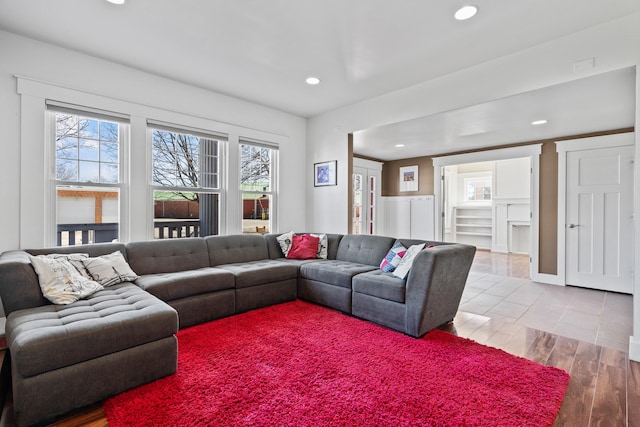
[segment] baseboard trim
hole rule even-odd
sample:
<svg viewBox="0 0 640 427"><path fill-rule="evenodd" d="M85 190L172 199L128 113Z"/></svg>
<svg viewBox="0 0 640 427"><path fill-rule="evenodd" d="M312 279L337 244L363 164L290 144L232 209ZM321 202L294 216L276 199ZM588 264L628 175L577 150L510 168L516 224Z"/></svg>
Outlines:
<svg viewBox="0 0 640 427"><path fill-rule="evenodd" d="M556 275L547 274L541 273L533 273L532 276L532 280L536 282L561 286L564 286L564 284L560 283L559 277Z"/></svg>
<svg viewBox="0 0 640 427"><path fill-rule="evenodd" d="M640 339L633 337L635 336L630 336L629 347L629 359L638 362L640 362Z"/></svg>

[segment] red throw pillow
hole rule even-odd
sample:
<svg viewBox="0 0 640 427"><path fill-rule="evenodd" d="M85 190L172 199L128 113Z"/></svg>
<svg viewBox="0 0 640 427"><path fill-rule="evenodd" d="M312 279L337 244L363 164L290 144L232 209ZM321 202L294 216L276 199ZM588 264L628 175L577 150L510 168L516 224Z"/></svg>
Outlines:
<svg viewBox="0 0 640 427"><path fill-rule="evenodd" d="M308 234L301 235L294 235L292 239L291 247L286 257L289 259L315 259L318 249L319 238Z"/></svg>

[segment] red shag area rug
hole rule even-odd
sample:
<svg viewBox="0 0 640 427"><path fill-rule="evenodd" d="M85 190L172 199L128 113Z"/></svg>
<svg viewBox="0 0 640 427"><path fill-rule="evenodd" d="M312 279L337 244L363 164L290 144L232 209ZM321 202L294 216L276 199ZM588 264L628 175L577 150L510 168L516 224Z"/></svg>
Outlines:
<svg viewBox="0 0 640 427"><path fill-rule="evenodd" d="M199 325L178 332L179 364L175 374L108 399L104 407L110 426L469 426L551 426L560 407L569 381L569 374L445 332L434 330L421 339L415 339L361 320L309 303L294 301Z"/></svg>

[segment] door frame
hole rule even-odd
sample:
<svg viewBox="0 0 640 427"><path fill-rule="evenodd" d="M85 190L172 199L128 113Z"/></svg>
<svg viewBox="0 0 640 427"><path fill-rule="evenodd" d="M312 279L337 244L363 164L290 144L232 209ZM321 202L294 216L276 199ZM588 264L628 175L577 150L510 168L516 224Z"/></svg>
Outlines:
<svg viewBox="0 0 640 427"><path fill-rule="evenodd" d="M385 220L383 210L381 206L381 199L382 171L383 163L381 162L355 157L354 156L351 174L355 174L355 168L367 170L367 172L364 176L363 189L366 185L367 192L363 192L363 202L366 197L366 203L363 203L363 208L366 207L363 211L365 215L362 227L367 232L363 234L368 234L369 208L369 176L375 176L377 189L375 195L375 229L373 234L379 234L383 223L380 222ZM352 216L350 219L350 225L354 221ZM349 192L353 192L353 188L350 188ZM353 201L351 203L353 206Z"/></svg>
<svg viewBox="0 0 640 427"><path fill-rule="evenodd" d="M558 241L557 258L558 256L557 270L558 284L566 287L566 218L567 182L567 152L606 148L611 148L627 146L634 146L635 137L634 132L623 133L561 141L556 141L556 151L558 154L558 206L557 237ZM602 144L606 138L606 145Z"/></svg>
<svg viewBox="0 0 640 427"><path fill-rule="evenodd" d="M435 213L435 234L436 240L443 240L442 231L443 206L442 199L442 184L444 177L444 167L453 165L489 161L494 161L529 157L531 166L530 189L530 207L531 211L530 226L530 276L532 280L545 283L556 284L555 275L539 274L539 194L540 156L542 152L542 143L514 147L439 157L433 157L434 175Z"/></svg>

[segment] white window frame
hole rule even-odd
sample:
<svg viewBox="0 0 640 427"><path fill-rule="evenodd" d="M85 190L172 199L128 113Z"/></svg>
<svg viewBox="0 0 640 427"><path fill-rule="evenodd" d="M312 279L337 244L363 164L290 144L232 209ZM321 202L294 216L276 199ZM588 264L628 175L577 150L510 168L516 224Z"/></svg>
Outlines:
<svg viewBox="0 0 640 427"><path fill-rule="evenodd" d="M54 168L51 156L55 154L49 140L49 129L46 122L47 100L55 100L61 103L74 106L79 110L98 111L122 115L129 118L128 142L122 147L121 172L124 178L120 198L120 242L149 240L153 238L153 222L151 176L151 140L148 134L148 121L152 120L170 124L179 123L181 129L197 129L209 134L223 133L228 136L228 142L223 144L220 152L222 169L220 180L221 207L220 218L220 235L241 233L241 216L238 212L240 205L238 187L238 143L240 136L247 141L273 141L277 146L290 145L289 136L214 120L208 112L198 114L192 109L172 110L143 103L19 75L15 75L17 92L20 97L20 144L16 168L19 172L19 202L14 215L19 226L10 239L17 240L20 248L46 247L55 245L55 211L52 201L56 194L51 190L51 178ZM273 177L276 190L280 189L276 170ZM273 203L280 219L279 198ZM278 224L272 219L274 230L278 230Z"/></svg>
<svg viewBox="0 0 640 427"><path fill-rule="evenodd" d="M191 192L203 194L214 194L218 195L219 204L218 215L218 224L217 228L218 234L224 234L225 226L225 211L226 213L225 192L226 160L226 146L228 142L228 135L223 133L200 129L184 125L175 124L149 119L147 122L147 135L149 159L150 163L149 168L149 185L150 189L149 193L150 207L150 236L154 239L155 229L155 222L154 205L155 199L154 194L156 191L179 192ZM217 184L217 188L200 186L195 187L173 186L164 186L154 183L153 178L153 130L160 130L170 132L195 136L201 138L218 141L218 150L217 157L218 161Z"/></svg>
<svg viewBox="0 0 640 427"><path fill-rule="evenodd" d="M244 137L240 137L238 143L238 181L239 207L240 223L242 223L243 217L243 194L266 194L270 196L269 217L269 233L273 233L278 232L277 226L278 210L278 179L279 157L279 145L271 142ZM241 185L241 155L242 145L247 145L262 148L266 148L271 150L270 181L270 191L243 191ZM242 229L239 231L242 233Z"/></svg>
<svg viewBox="0 0 640 427"><path fill-rule="evenodd" d="M464 202L466 204L491 203L493 199L493 177L491 172L482 172L480 173L459 174L463 177ZM489 180L490 195L490 199L469 199L467 189L469 182L478 181L484 181Z"/></svg>
<svg viewBox="0 0 640 427"><path fill-rule="evenodd" d="M48 163L48 174L47 180L49 184L47 209L46 230L45 242L47 246L57 246L57 214L58 210L57 201L57 186L73 186L103 188L117 188L119 193L118 200L118 241L128 241L127 215L122 214L127 212L127 193L128 183L125 179L128 175L129 140L130 130L129 117L124 114L69 104L47 99L45 113L45 157ZM118 183L101 183L78 181L57 180L56 151L56 113L65 113L77 115L86 118L117 122L119 126L119 134Z"/></svg>

